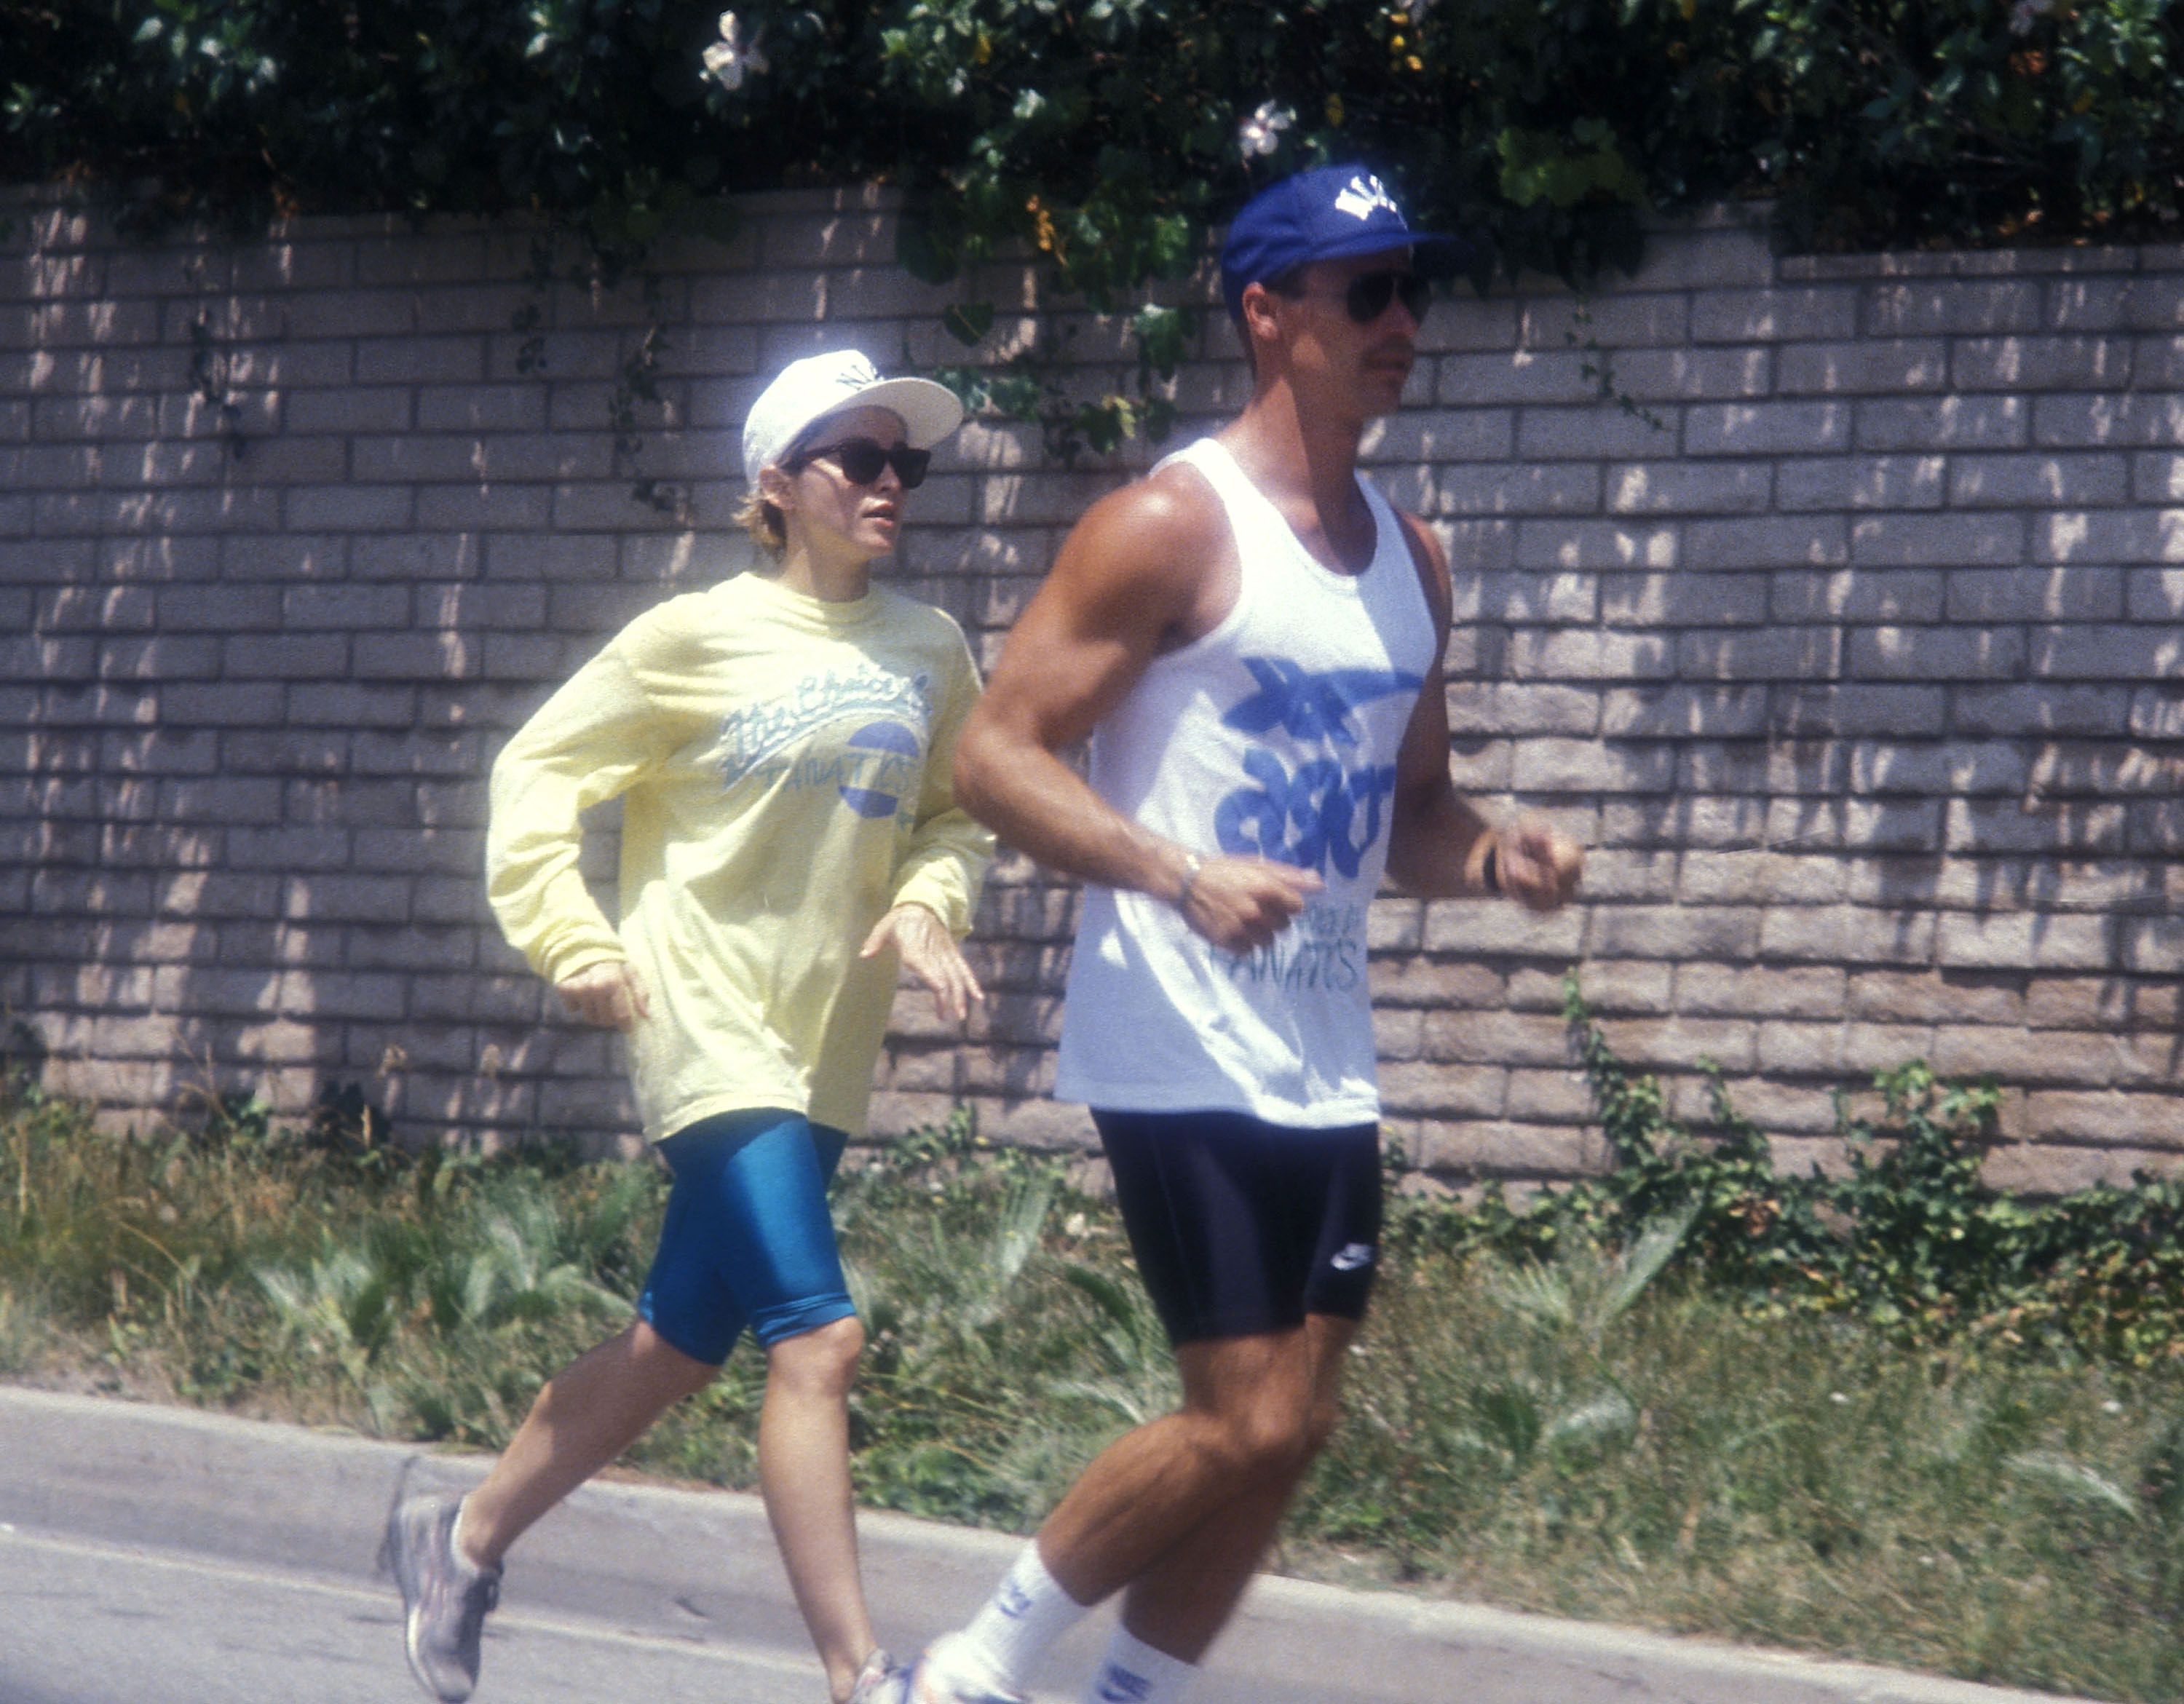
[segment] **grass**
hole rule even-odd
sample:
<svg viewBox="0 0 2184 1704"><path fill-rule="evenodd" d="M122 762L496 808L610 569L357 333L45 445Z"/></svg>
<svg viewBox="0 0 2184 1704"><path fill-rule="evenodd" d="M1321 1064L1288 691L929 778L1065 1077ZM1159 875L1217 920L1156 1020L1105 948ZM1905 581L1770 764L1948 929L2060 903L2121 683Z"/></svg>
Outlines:
<svg viewBox="0 0 2184 1704"><path fill-rule="evenodd" d="M1716 1281L1693 1259L1690 1212L1658 1214L1632 1236L1563 1233L1551 1262L1513 1259L1449 1230L1461 1210L1412 1203L1397 1212L1382 1290L1354 1359L1345 1424L1299 1503L1280 1561L1291 1572L1828 1651L2000 1682L2148 1701L2184 1691L2184 1372L2173 1356L2133 1362L1979 1337L1915 1342L1862 1317L1785 1306ZM231 1105L204 1130L112 1139L69 1104L22 1094L0 1103L0 1375L488 1448L504 1441L543 1377L626 1318L658 1219L663 1181L651 1167L437 1155L408 1160L324 1128L314 1144ZM844 1244L873 1345L853 1417L860 1491L869 1503L1023 1531L1103 1442L1173 1400L1167 1356L1105 1206L1071 1195L1045 1162L978 1148L958 1127L913 1138L841 1184ZM748 1486L761 1362L746 1346L712 1389L676 1412L632 1452L631 1466L718 1484Z"/></svg>

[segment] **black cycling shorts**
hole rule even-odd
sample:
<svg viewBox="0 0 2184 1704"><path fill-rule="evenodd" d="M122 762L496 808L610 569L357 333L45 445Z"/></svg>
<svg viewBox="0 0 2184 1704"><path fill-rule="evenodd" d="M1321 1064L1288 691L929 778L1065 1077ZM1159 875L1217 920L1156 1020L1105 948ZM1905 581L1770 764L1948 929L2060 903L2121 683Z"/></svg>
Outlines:
<svg viewBox="0 0 2184 1704"><path fill-rule="evenodd" d="M1362 1319L1373 1284L1381 1220L1381 1175L1377 1123L1321 1130L1281 1127L1234 1111L1124 1112L1094 1109L1092 1114L1113 1174L1117 1202L1143 1280L1173 1345L1293 1329L1314 1312Z"/></svg>

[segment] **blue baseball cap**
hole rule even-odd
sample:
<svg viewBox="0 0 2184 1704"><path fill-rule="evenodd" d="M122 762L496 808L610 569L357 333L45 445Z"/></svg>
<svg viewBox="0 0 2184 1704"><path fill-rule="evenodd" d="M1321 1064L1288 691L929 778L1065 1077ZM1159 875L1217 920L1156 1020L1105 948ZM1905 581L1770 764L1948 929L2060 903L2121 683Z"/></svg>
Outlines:
<svg viewBox="0 0 2184 1704"><path fill-rule="evenodd" d="M1363 164L1352 163L1315 168L1282 179L1256 194L1235 216L1223 245L1221 263L1223 295L1231 317L1240 320L1242 292L1251 281L1267 282L1311 261L1353 258L1408 248L1431 259L1439 270L1454 270L1469 258L1472 245L1450 234L1413 231L1381 180Z"/></svg>

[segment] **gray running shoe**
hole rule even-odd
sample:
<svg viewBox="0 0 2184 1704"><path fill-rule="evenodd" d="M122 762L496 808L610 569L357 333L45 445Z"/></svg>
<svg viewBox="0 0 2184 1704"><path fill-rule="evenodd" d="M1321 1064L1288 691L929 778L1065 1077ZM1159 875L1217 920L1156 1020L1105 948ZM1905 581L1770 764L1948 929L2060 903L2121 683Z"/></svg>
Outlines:
<svg viewBox="0 0 2184 1704"><path fill-rule="evenodd" d="M499 1565L480 1570L457 1558L453 1546L453 1532L460 1500L424 1495L402 1500L399 1495L389 1514L382 1559L392 1569L403 1597L405 1612L405 1648L410 1669L426 1691L445 1704L462 1704L476 1685L480 1662L482 1628L486 1616L497 1605L502 1570Z"/></svg>

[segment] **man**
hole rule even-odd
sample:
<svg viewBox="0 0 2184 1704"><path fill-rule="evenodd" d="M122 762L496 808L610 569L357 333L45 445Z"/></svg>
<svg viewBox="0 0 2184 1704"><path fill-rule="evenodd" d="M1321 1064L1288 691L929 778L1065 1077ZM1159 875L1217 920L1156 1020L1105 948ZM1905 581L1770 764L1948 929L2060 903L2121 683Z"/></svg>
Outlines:
<svg viewBox="0 0 2184 1704"><path fill-rule="evenodd" d="M1085 1696L1101 1704L1173 1704L1233 1610L1336 1415L1337 1382L1373 1278L1380 1206L1374 1049L1365 970L1367 905L1385 874L1415 895L1507 894L1540 911L1563 905L1576 888L1580 850L1540 821L1491 829L1452 789L1441 660L1451 605L1450 572L1436 540L1356 476L1364 424L1398 406L1430 290L1413 261L1449 259L1454 239L1412 231L1376 176L1346 165L1307 171L1272 186L1239 214L1223 252L1223 290L1253 367L1255 393L1239 419L1088 511L1021 620L958 748L957 799L1010 844L1088 883L1068 989L1056 1094L1092 1107L1140 1271L1177 1351L1184 1406L1117 1440L1076 1482L971 1627L939 1640L904 1682L907 1704L996 1704L1020 1699L1044 1649L1088 1607L1123 1590L1122 1628ZM1089 735L1089 782L1058 755Z"/></svg>

